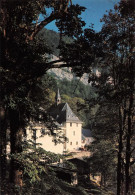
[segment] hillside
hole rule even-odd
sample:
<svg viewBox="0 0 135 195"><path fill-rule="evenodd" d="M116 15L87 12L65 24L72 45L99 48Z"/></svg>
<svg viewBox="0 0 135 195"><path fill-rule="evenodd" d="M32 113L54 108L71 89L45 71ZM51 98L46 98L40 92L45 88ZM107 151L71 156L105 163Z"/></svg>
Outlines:
<svg viewBox="0 0 135 195"><path fill-rule="evenodd" d="M59 51L58 47L60 39L60 34L52 30L50 30L43 28L45 29L43 29L38 33L38 37L44 41L48 46L51 50L53 55L58 56L59 56ZM73 41L70 37L66 36L62 38L62 40L67 43L69 43Z"/></svg>
<svg viewBox="0 0 135 195"><path fill-rule="evenodd" d="M49 47L52 52L51 57L51 61L59 59L59 51L58 47L60 39L60 34L52 30L43 29L38 35L38 37L46 43ZM60 80L58 79L63 80L65 78L69 81L74 80L78 80L82 81L85 85L88 85L88 75L86 74L84 74L82 78L78 78L72 73L72 69L70 68L55 68L55 69L48 70L49 74L53 75L54 78ZM64 38L63 36L63 41L67 43L69 43L73 41L70 37L66 36Z"/></svg>

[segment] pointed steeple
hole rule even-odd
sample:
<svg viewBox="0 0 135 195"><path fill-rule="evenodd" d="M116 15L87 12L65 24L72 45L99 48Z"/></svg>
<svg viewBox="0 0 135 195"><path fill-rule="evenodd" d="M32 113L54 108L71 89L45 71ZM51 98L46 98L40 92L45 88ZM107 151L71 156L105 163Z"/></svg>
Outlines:
<svg viewBox="0 0 135 195"><path fill-rule="evenodd" d="M61 102L61 98L60 94L59 89L58 89L55 99L56 101L56 103L58 106Z"/></svg>

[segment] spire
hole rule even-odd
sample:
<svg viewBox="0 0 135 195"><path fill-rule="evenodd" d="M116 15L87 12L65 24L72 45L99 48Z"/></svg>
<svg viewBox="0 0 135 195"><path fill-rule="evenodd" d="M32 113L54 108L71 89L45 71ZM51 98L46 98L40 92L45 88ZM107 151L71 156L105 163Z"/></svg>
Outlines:
<svg viewBox="0 0 135 195"><path fill-rule="evenodd" d="M58 88L58 90L55 98L56 102L57 105L61 103L61 98L60 93Z"/></svg>

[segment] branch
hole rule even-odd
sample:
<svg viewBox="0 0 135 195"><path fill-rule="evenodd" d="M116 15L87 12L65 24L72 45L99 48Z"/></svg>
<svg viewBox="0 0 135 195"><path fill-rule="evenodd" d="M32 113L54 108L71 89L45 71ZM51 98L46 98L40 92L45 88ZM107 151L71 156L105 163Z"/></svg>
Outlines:
<svg viewBox="0 0 135 195"><path fill-rule="evenodd" d="M37 33L41 30L48 24L54 20L56 19L60 19L61 18L63 14L68 14L67 10L69 5L69 1L72 6L72 0L66 0L66 5L64 10L62 4L63 6L63 4L62 0L61 0L60 7L58 11L56 12L52 12L50 16L48 17L37 26L36 27L31 34L31 35L26 38L26 41L33 40Z"/></svg>
<svg viewBox="0 0 135 195"><path fill-rule="evenodd" d="M61 62L65 63L63 61L59 59L60 60L55 60L48 63L47 64L48 66L54 64L56 64L57 62L57 64Z"/></svg>
<svg viewBox="0 0 135 195"><path fill-rule="evenodd" d="M48 66L47 70L54 68L58 68L67 67L71 67L71 64L67 64L67 63L60 60L58 60L45 64Z"/></svg>
<svg viewBox="0 0 135 195"><path fill-rule="evenodd" d="M50 69L58 68L67 67L71 67L71 64L67 64L67 63L61 61L61 63L48 63L40 62L35 64L40 67L40 66L45 67L43 69L45 70L43 70L42 74L45 74L43 72L45 72L49 70Z"/></svg>
<svg viewBox="0 0 135 195"><path fill-rule="evenodd" d="M26 38L26 41L30 41L28 40L32 41L39 31L43 29L46 25L53 21L53 20L58 19L61 17L61 14L58 12L54 13L52 13L49 17L44 20L38 25L36 27L31 34L31 35Z"/></svg>
<svg viewBox="0 0 135 195"><path fill-rule="evenodd" d="M71 67L71 65L70 64L62 63L60 64L53 64L50 68L49 66L48 70L54 68L58 68L67 67Z"/></svg>
<svg viewBox="0 0 135 195"><path fill-rule="evenodd" d="M67 0L66 6L64 11L67 12L68 7L69 3L69 1L72 6L72 0Z"/></svg>

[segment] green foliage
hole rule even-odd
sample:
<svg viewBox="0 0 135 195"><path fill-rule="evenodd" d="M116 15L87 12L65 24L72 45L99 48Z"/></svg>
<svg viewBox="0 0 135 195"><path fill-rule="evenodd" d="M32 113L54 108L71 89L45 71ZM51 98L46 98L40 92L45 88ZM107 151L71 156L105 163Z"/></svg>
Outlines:
<svg viewBox="0 0 135 195"><path fill-rule="evenodd" d="M57 85L61 92L61 94L65 94L71 97L78 97L83 99L87 99L91 96L94 96L95 95L93 90L91 86L90 85L86 85L82 83L82 82L78 80L73 80L69 81L66 79L62 79L64 80L59 80L57 81Z"/></svg>
<svg viewBox="0 0 135 195"><path fill-rule="evenodd" d="M60 155L57 155L53 153L45 151L39 144L36 144L30 140L31 141L26 141L22 143L22 149L23 149L21 153L12 154L10 157L12 158L20 164L20 169L24 170L23 171L24 178L24 182L25 184L25 179L30 183L39 183L39 182L41 179L41 173L48 174L48 169L47 165L53 163L53 162L57 162L62 158L64 158Z"/></svg>
<svg viewBox="0 0 135 195"><path fill-rule="evenodd" d="M135 17L134 12L129 12L129 6L128 8L129 1L121 1L120 5L116 5L114 10L111 10L103 17L102 22L104 22L101 32L97 34L90 30L85 30L85 43L90 46L93 52L86 55L87 59L91 60L91 57L95 56L93 65L100 71L99 75L90 74L90 80L93 81L93 86L95 87L98 94L93 103L94 106L97 101L99 108L94 118L93 134L94 140L90 148L93 153L91 160L91 166L93 172L98 170L106 180L105 185L112 184L117 174L117 194L120 194L122 190L122 185L125 185L126 191L132 194L130 191L131 179L132 175L129 171L131 167L130 161L133 155L132 150L133 149L134 131L132 127L134 122L133 117L134 98L133 98L135 91L134 85L135 73L133 64L135 63L134 52L135 45L134 38L135 27L134 29ZM84 72L92 67L87 67L87 60L84 68ZM123 13L123 10L127 10L127 14ZM126 180L126 185L122 182ZM98 56L98 64L96 63ZM96 35L98 39L95 39ZM84 41L82 45L83 48Z"/></svg>
<svg viewBox="0 0 135 195"><path fill-rule="evenodd" d="M37 37L43 41L50 49L53 55L58 56L59 56L60 50L59 48L58 50L58 48L60 41L60 33L58 33L52 30L48 30L44 28L45 29L43 29L38 33ZM73 42L73 39L68 36L63 36L62 39L64 43L68 43L69 44Z"/></svg>
<svg viewBox="0 0 135 195"><path fill-rule="evenodd" d="M0 24L1 44L0 82L1 83L0 94L0 108L2 107L7 112L6 119L7 125L10 132L11 156L13 160L11 162L10 172L13 177L11 179L14 184L16 181L15 174L17 170L21 169L28 178L27 185L33 185L32 187L34 190L34 184L40 179L41 173L46 172L46 163L51 163L53 157L56 161L56 155L53 155L44 151L40 148L34 150L34 149L28 146L27 149L23 148L22 142L23 133L30 120L31 116L35 120L39 120L39 115L44 113L42 112L40 107L40 103L49 106L50 102L48 95L49 95L53 98L53 93L49 86L48 78L41 79L50 67L49 60L47 54L51 53L50 48L47 44L43 42L42 37L35 36L49 23L56 20L57 25L60 31L68 36L77 37L82 32L81 28L84 24L78 15L85 9L77 4L72 6L64 1L59 2L54 0L50 1L45 1L39 0L35 1L31 0L25 1L15 1L1 0L1 15L3 19ZM48 186L50 182L54 192L56 188L56 194L60 194L60 190L58 189L57 184L54 187L55 181L51 182L51 177L46 177L45 181ZM0 141L4 146L6 149L6 142L1 142L1 135L3 134L0 125ZM40 164L40 160L45 159L45 168ZM0 162L0 169L2 171L5 165ZM0 156L3 156L4 152L0 149ZM38 22L41 15L42 15L43 21ZM61 26L65 28L65 30L61 30ZM7 132L6 126L3 132ZM2 180L0 172L0 182ZM15 189L14 193L10 194L17 194ZM15 164L19 165L16 168ZM66 42L69 43L68 38ZM24 194L28 194L28 191Z"/></svg>
<svg viewBox="0 0 135 195"><path fill-rule="evenodd" d="M101 104L98 109L94 118L94 123L92 127L92 136L94 140L90 146L89 147L89 148L92 153L92 155L89 160L91 169L91 172L93 175L101 173L102 180L101 184L107 188L108 186L112 186L112 188L115 188L116 173L117 161L117 140L118 120L118 115L117 108L106 102L102 102L102 106Z"/></svg>
<svg viewBox="0 0 135 195"><path fill-rule="evenodd" d="M30 96L33 102L46 110L50 107L50 104L51 106L53 102L54 104L55 98L55 94L53 90L56 85L56 82L54 78L47 74L46 74L42 76L36 83L34 87L31 91L31 92Z"/></svg>
<svg viewBox="0 0 135 195"><path fill-rule="evenodd" d="M83 33L83 27L85 26L85 22L84 21L83 22L81 17L77 17L82 14L81 13L85 11L86 8L78 5L79 4L73 4L68 11L69 11L69 14L68 15L64 15L61 19L61 20L56 22L56 24L62 34L67 35L75 39ZM62 41L61 44L63 44Z"/></svg>
<svg viewBox="0 0 135 195"><path fill-rule="evenodd" d="M52 164L60 161L60 159L64 159L63 156L62 155L58 155L44 150L40 146L40 144L36 144L30 140L27 143L26 141L22 143L23 149L22 153L18 153L8 156L12 159L16 160L16 162L20 164L20 170L23 170L23 186L20 188L19 186L15 186L10 184L7 184L8 186L6 190L7 192L9 191L17 195L24 194L32 195L35 194L48 194L61 195L65 194L66 195L70 195L76 193L82 195L88 195L85 192L84 188L79 187L75 187L61 180L56 177L55 170L51 165ZM64 160L64 164L65 164L67 168L72 169L76 168L70 163L65 160Z"/></svg>

